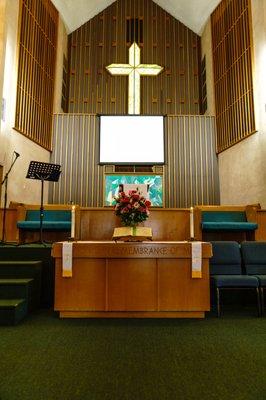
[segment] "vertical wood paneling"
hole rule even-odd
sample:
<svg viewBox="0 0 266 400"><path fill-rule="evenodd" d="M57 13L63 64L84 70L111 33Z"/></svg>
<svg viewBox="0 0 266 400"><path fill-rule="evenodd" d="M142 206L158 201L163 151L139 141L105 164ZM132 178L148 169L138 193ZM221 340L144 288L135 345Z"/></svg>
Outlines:
<svg viewBox="0 0 266 400"><path fill-rule="evenodd" d="M255 132L254 106L253 95L252 70L252 53L251 26L250 22L251 14L251 9L250 0L222 0L211 16L212 30L213 54L215 99L216 107L217 129L217 143L218 153L240 141L251 134Z"/></svg>
<svg viewBox="0 0 266 400"><path fill-rule="evenodd" d="M49 201L56 203L67 203L72 201L77 204L85 206L102 206L103 202L102 193L102 185L103 167L98 165L98 148L99 150L97 117L94 115L59 114L54 116L54 137L52 162L62 165L62 173L58 183L51 183L49 193Z"/></svg>
<svg viewBox="0 0 266 400"><path fill-rule="evenodd" d="M24 0L20 0L21 19L20 28L18 72L17 91L15 125L15 129L46 149L51 150L51 141L54 88L55 66L57 42L58 12L49 0L40 0L36 1Z"/></svg>
<svg viewBox="0 0 266 400"><path fill-rule="evenodd" d="M199 36L194 33L161 8L151 0L118 0L109 7L69 35L70 79L69 102L69 112L74 113L128 114L127 105L128 78L124 76L111 76L105 68L110 63L128 63L128 50L131 43L126 42L126 22L132 18L137 18L143 20L143 42L139 43L141 50L141 62L147 64L155 63L164 67L163 73L156 77L141 77L141 114L199 114L198 44L200 40Z"/></svg>
<svg viewBox="0 0 266 400"><path fill-rule="evenodd" d="M219 204L219 189L217 159L215 151L215 117L199 116L168 116L166 120L166 164L164 169L165 193L165 207L187 207L198 204ZM59 114L54 116L54 136L52 162L62 165L62 174L58 183L50 183L49 201L53 203L67 203L71 201L82 206L98 207L103 205L103 195L102 191L103 185L104 167L98 164L99 139L98 130L98 119L96 115L67 114Z"/></svg>
<svg viewBox="0 0 266 400"><path fill-rule="evenodd" d="M171 116L167 118L167 147L168 151L167 158L167 163L165 167L165 185L168 190L166 190L166 201L167 207L189 207L198 204L219 204L219 187L217 159L215 151L215 120L213 117L197 116Z"/></svg>

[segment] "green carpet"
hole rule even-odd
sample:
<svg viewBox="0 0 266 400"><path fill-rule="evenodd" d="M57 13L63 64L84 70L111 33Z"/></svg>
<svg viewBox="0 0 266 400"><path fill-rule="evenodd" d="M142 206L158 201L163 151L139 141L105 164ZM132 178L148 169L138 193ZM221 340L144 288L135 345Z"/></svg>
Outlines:
<svg viewBox="0 0 266 400"><path fill-rule="evenodd" d="M134 400L190 400L194 399L245 400L264 400L266 396L266 318L257 318L253 308L235 313L226 311L221 319L209 315L205 320L189 320L93 319L59 320L56 314L46 310L30 315L17 327L0 327L0 400L7 400Z"/></svg>

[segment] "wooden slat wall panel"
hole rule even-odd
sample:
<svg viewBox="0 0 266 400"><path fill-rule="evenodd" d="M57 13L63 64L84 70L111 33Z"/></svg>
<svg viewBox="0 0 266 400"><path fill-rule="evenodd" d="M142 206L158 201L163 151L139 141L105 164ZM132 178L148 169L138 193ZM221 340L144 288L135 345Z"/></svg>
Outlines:
<svg viewBox="0 0 266 400"><path fill-rule="evenodd" d="M58 21L58 13L50 0L41 0L35 1L25 0L21 0L21 18L19 48L17 95L16 106L15 129L46 149L51 150L51 137L53 114L53 107L54 87Z"/></svg>
<svg viewBox="0 0 266 400"><path fill-rule="evenodd" d="M69 35L70 77L69 100L69 113L82 113L127 114L127 98L128 78L124 76L111 76L104 67L112 63L128 63L128 50L131 43L126 43L126 21L131 18L140 18L143 22L143 42L139 44L141 48L141 63L155 63L164 67L163 73L156 77L141 77L141 114L199 114L199 81L198 77L199 37L156 4L150 0L119 0Z"/></svg>
<svg viewBox="0 0 266 400"><path fill-rule="evenodd" d="M213 49L214 79L215 98L217 123L217 145L218 153L240 141L251 134L255 132L254 104L253 97L252 66L252 45L250 21L251 9L250 0L223 0L216 9L211 16Z"/></svg>
<svg viewBox="0 0 266 400"><path fill-rule="evenodd" d="M198 204L219 204L219 189L217 159L215 151L215 117L201 116L168 116L166 120L166 164L164 169L165 191L165 207L187 207ZM52 158L51 162L62 164L62 175L57 183L50 183L49 202L54 203L67 203L71 201L82 206L91 207L103 207L103 187L104 167L98 164L99 145L98 140L98 127L97 116L93 115L67 114L59 114L54 116L54 138Z"/></svg>
<svg viewBox="0 0 266 400"><path fill-rule="evenodd" d="M62 165L62 173L58 183L50 184L49 199L51 203L65 204L72 201L76 204L87 206L103 206L103 200L102 194L103 184L103 166L98 165L99 140L97 116L93 115L58 114L54 116L54 138L52 158L51 162Z"/></svg>
<svg viewBox="0 0 266 400"><path fill-rule="evenodd" d="M216 148L215 139L216 134L214 117L202 116L169 116L167 119L167 162L165 168L165 199L168 207L188 207L199 204L219 204L219 190L218 167L217 159L215 149Z"/></svg>

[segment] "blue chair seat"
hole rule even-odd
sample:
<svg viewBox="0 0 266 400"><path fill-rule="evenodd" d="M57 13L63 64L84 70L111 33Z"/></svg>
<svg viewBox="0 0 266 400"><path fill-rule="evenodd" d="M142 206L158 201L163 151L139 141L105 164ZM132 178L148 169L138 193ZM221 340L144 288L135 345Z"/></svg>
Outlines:
<svg viewBox="0 0 266 400"><path fill-rule="evenodd" d="M43 221L43 229L48 230L54 230L58 231L63 230L71 230L71 222L67 221ZM21 229L33 230L40 229L40 221L31 221L28 220L24 221L18 221L17 226Z"/></svg>
<svg viewBox="0 0 266 400"><path fill-rule="evenodd" d="M232 221L234 222L224 221L225 222L220 221L216 221L210 222L211 221L207 222L202 222L202 230L207 231L252 231L256 230L258 226L256 223L248 222L240 222Z"/></svg>
<svg viewBox="0 0 266 400"><path fill-rule="evenodd" d="M214 275L216 276L211 276L211 280L212 280L216 287L221 288L256 288L259 286L259 282L257 278L255 276L241 275Z"/></svg>

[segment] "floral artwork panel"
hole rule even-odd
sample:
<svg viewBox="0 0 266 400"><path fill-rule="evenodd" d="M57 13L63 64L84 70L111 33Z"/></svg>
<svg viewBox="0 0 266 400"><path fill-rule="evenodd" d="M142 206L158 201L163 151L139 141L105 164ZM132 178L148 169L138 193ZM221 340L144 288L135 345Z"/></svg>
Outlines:
<svg viewBox="0 0 266 400"><path fill-rule="evenodd" d="M119 185L124 184L144 184L149 185L149 199L152 207L163 207L163 175L147 174L148 175L126 174L105 174L105 187L104 206L115 206L114 196L117 196L119 191Z"/></svg>

